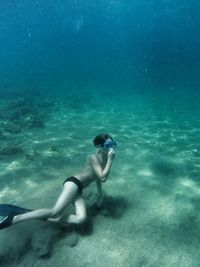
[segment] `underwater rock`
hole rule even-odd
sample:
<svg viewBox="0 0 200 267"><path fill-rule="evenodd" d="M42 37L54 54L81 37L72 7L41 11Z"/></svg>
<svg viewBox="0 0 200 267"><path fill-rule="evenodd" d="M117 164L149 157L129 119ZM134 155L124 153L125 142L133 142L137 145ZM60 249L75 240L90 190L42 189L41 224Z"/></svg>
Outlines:
<svg viewBox="0 0 200 267"><path fill-rule="evenodd" d="M43 128L44 126L44 122L42 120L38 119L34 116L30 115L31 116L22 117L20 120L20 124L22 127L29 128Z"/></svg>
<svg viewBox="0 0 200 267"><path fill-rule="evenodd" d="M22 106L19 110L20 115L22 116L31 115L35 115L36 114L35 109L34 111L32 107L28 105L23 105L25 106Z"/></svg>
<svg viewBox="0 0 200 267"><path fill-rule="evenodd" d="M13 100L10 102L9 101L8 108L14 109L19 108L25 106L30 106L32 101L32 99L26 98L21 98Z"/></svg>
<svg viewBox="0 0 200 267"><path fill-rule="evenodd" d="M20 118L20 114L18 110L16 111L11 112L8 116L8 119L11 121L17 122Z"/></svg>
<svg viewBox="0 0 200 267"><path fill-rule="evenodd" d="M36 116L36 114L35 110L32 109L32 107L26 106L21 106L23 107L14 108L16 109L12 110L8 116L9 120L13 121L18 122L24 117L31 116Z"/></svg>
<svg viewBox="0 0 200 267"><path fill-rule="evenodd" d="M22 153L23 151L23 149L18 145L8 145L2 148L0 148L0 155L8 156L13 155L17 155L15 154Z"/></svg>
<svg viewBox="0 0 200 267"><path fill-rule="evenodd" d="M21 128L20 130L20 127L16 124L12 122L8 121L4 123L4 128L7 132L11 133L15 133L15 134L20 132Z"/></svg>

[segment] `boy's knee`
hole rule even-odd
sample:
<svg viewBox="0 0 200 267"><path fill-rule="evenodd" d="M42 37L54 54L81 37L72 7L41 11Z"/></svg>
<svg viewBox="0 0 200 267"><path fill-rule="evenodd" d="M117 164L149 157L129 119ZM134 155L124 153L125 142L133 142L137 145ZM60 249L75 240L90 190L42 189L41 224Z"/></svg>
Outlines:
<svg viewBox="0 0 200 267"><path fill-rule="evenodd" d="M51 211L51 216L49 217L54 218L56 218L60 216L61 214L61 212L59 210L53 209Z"/></svg>
<svg viewBox="0 0 200 267"><path fill-rule="evenodd" d="M77 224L81 224L85 223L87 217L85 216L87 215L77 215Z"/></svg>

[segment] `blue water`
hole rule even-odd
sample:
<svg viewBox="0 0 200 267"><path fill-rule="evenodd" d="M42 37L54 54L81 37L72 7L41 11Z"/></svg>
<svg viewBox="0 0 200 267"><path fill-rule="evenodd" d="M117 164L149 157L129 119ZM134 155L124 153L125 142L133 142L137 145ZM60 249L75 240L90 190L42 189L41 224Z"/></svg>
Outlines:
<svg viewBox="0 0 200 267"><path fill-rule="evenodd" d="M200 5L198 1L116 1L31 1L1 1L0 22L0 32L1 48L0 55L1 89L8 88L15 90L20 87L37 89L41 90L45 87L52 87L56 86L64 90L66 82L85 86L92 81L109 84L116 93L115 86L120 84L131 92L138 89L160 91L173 89L178 90L190 89L197 90L199 82L199 52L200 38L199 15Z"/></svg>
<svg viewBox="0 0 200 267"><path fill-rule="evenodd" d="M29 222L12 227L1 232L0 245L0 265L4 267L9 266L49 266L100 267L105 266L133 267L148 266L159 267L164 266L193 267L199 266L200 200L199 178L200 168L199 160L200 154L199 136L200 132L200 89L200 2L196 0L136 0L84 0L65 1L57 0L17 0L2 0L0 4L0 197L0 203L14 204L33 209L52 206L60 192L63 180L83 164L85 155L93 153L92 139L99 133L108 132L118 141L118 145L110 179L104 186L105 202L103 209L96 213L92 208L96 198L96 192L94 186L84 192L91 224L84 229L71 229L66 231L41 222Z"/></svg>

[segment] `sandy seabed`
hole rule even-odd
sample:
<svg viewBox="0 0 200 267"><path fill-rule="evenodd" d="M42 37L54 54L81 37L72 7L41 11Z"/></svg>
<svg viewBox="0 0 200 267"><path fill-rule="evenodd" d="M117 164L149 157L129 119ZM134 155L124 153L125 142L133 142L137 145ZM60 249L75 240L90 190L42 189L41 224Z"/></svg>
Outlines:
<svg viewBox="0 0 200 267"><path fill-rule="evenodd" d="M108 180L103 186L105 197L101 210L95 210L96 190L95 185L91 185L84 192L88 210L88 222L80 227L70 227L66 228L39 221L31 221L8 228L0 232L0 266L38 267L42 266L97 267L135 267L146 266L159 267L164 266L189 267L199 266L200 258L199 248L200 242L200 214L199 210L200 198L199 172L200 168L199 158L200 154L200 147L199 143L200 127L198 111L200 107L184 100L177 102L173 97L168 100L164 100L160 97L144 97L140 96L122 97L113 96L108 98L86 94L82 97L75 93L61 97L42 97L32 102L32 110L20 112L22 117L16 119L16 113L25 105L23 101L31 101L22 98L13 100L9 98L1 100L0 107L1 120L0 191L0 202L18 205L33 209L52 206L61 190L63 180L80 168L85 161L85 157L94 151L92 140L97 134L108 132L117 140L118 144L111 174ZM37 121L30 125L30 118L33 113L37 115ZM8 125L8 121L20 126L18 130ZM5 147L12 147L13 153L5 154ZM35 123L42 120L45 125ZM73 211L70 206L67 212Z"/></svg>

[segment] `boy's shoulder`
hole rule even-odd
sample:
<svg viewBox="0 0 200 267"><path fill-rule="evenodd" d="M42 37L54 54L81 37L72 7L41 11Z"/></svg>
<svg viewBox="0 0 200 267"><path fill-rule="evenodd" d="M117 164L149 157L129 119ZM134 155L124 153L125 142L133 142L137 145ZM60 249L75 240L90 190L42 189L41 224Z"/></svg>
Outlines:
<svg viewBox="0 0 200 267"><path fill-rule="evenodd" d="M97 155L95 154L91 154L87 155L87 160L89 161L93 161L97 159Z"/></svg>
<svg viewBox="0 0 200 267"><path fill-rule="evenodd" d="M95 157L95 154L91 154L93 153L86 155L86 161L89 161Z"/></svg>

